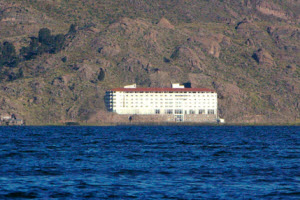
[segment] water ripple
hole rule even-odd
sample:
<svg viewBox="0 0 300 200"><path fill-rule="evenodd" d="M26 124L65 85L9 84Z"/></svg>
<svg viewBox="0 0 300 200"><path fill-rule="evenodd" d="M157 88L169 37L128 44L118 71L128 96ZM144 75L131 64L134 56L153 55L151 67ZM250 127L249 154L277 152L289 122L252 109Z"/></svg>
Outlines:
<svg viewBox="0 0 300 200"><path fill-rule="evenodd" d="M299 195L300 174L299 170L300 140L300 127L282 127L278 126L264 127L205 126L201 127L170 127L120 126L118 127L0 127L0 199L246 199L298 199Z"/></svg>

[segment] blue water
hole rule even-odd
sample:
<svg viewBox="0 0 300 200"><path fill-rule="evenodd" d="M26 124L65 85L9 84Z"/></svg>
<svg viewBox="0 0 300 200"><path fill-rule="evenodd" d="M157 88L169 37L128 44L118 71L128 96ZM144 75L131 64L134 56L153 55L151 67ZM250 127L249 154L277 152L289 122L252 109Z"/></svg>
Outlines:
<svg viewBox="0 0 300 200"><path fill-rule="evenodd" d="M227 127L223 126L213 127L142 127L135 126L131 127L0 127L0 199L167 199L300 199L300 170L299 166L300 150L300 127Z"/></svg>

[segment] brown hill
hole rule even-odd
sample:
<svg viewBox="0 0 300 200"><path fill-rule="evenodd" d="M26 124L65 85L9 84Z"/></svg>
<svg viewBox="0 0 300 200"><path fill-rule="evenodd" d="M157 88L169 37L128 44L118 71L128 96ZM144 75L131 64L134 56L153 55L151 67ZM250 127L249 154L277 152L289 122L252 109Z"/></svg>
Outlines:
<svg viewBox="0 0 300 200"><path fill-rule="evenodd" d="M38 33L41 28L49 28L52 34L65 34L65 41L62 50L49 53L41 53L29 60L21 59L17 67L1 66L0 96L0 113L16 113L26 119L28 124L37 124L56 123L74 120L78 121L99 122L119 119L112 114L107 113L103 100L105 90L136 82L139 86L150 87L166 87L172 82L191 83L192 87L207 87L218 90L219 98L219 113L229 122L258 122L262 123L299 122L300 114L299 101L300 97L299 84L300 63L299 48L300 34L298 5L297 1L253 1L249 0L233 1L200 1L196 0L182 1L135 1L129 0L121 1L71 1L64 0L40 1L2 0L0 4L0 42L8 41L13 43L19 56L22 47L28 47L31 41L30 37L38 37ZM68 33L71 24L76 24L73 31Z"/></svg>

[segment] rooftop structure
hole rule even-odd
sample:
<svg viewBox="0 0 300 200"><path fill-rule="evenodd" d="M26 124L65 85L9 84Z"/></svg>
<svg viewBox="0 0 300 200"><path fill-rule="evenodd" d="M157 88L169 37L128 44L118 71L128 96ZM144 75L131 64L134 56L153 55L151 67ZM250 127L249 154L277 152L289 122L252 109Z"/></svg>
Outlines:
<svg viewBox="0 0 300 200"><path fill-rule="evenodd" d="M172 84L172 88L137 88L135 84L119 88L108 90L106 94L106 103L108 110L116 113L122 115L164 115L166 121L190 121L197 122L195 121L216 120L217 118L217 94L214 90L205 88L186 88L182 85L176 83Z"/></svg>

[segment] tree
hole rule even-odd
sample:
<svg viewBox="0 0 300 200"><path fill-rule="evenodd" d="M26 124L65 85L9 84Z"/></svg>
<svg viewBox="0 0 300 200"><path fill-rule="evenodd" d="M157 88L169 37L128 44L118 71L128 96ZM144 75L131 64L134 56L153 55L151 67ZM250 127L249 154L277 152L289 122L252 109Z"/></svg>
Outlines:
<svg viewBox="0 0 300 200"><path fill-rule="evenodd" d="M53 53L53 48L54 50L53 44L50 43L49 45L43 44L40 45L37 52L39 54L37 55L42 55L44 53Z"/></svg>
<svg viewBox="0 0 300 200"><path fill-rule="evenodd" d="M0 72L3 66L3 62L2 53L2 45L0 42Z"/></svg>
<svg viewBox="0 0 300 200"><path fill-rule="evenodd" d="M71 34L76 33L77 29L77 26L75 24L71 24L69 30L69 32L67 33Z"/></svg>
<svg viewBox="0 0 300 200"><path fill-rule="evenodd" d="M24 77L24 73L22 68L19 68L17 77L19 78L23 78Z"/></svg>
<svg viewBox="0 0 300 200"><path fill-rule="evenodd" d="M34 37L31 38L30 47L30 51L35 52L39 51L38 50L39 45L39 41L38 38Z"/></svg>
<svg viewBox="0 0 300 200"><path fill-rule="evenodd" d="M98 80L100 81L104 80L105 76L105 73L103 69L101 68L99 73L98 76Z"/></svg>
<svg viewBox="0 0 300 200"><path fill-rule="evenodd" d="M3 43L2 50L2 56L7 57L11 57L16 55L16 53L14 45L11 43L6 41L6 42Z"/></svg>
<svg viewBox="0 0 300 200"><path fill-rule="evenodd" d="M0 62L0 66L2 66L6 65L10 67L16 67L18 64L18 59L16 55L16 51L14 45L12 43L5 41L7 42L4 42L1 48Z"/></svg>
<svg viewBox="0 0 300 200"><path fill-rule="evenodd" d="M9 67L17 67L19 63L20 60L28 60L33 59L37 56L46 53L56 53L60 51L63 47L65 42L65 35L61 34L55 35L51 35L51 31L47 28L43 28L39 30L38 37L30 37L31 40L29 46L21 48L20 53L21 54L17 55L14 44L6 41L2 45L0 42L0 71L4 66ZM22 76L22 72L21 74L15 73L16 77ZM13 80L15 76L14 77L11 73L10 77L10 80ZM74 24L74 27L70 30L76 29Z"/></svg>
<svg viewBox="0 0 300 200"><path fill-rule="evenodd" d="M38 38L34 37L29 38L31 39L29 47L22 47L20 51L20 55L26 59L24 60L29 60L34 58L38 55L39 47L40 46L39 43Z"/></svg>
<svg viewBox="0 0 300 200"><path fill-rule="evenodd" d="M170 61L171 60L165 57L163 57L163 59L165 63L169 63Z"/></svg>
<svg viewBox="0 0 300 200"><path fill-rule="evenodd" d="M38 38L40 43L47 45L50 45L51 43L51 31L47 28L43 28L41 29L40 29Z"/></svg>
<svg viewBox="0 0 300 200"><path fill-rule="evenodd" d="M61 62L65 62L63 63L67 62L67 57L65 56L61 59L63 61Z"/></svg>
<svg viewBox="0 0 300 200"><path fill-rule="evenodd" d="M65 36L63 34L59 34L54 37L53 53L56 53L61 50L64 44L65 40Z"/></svg>

